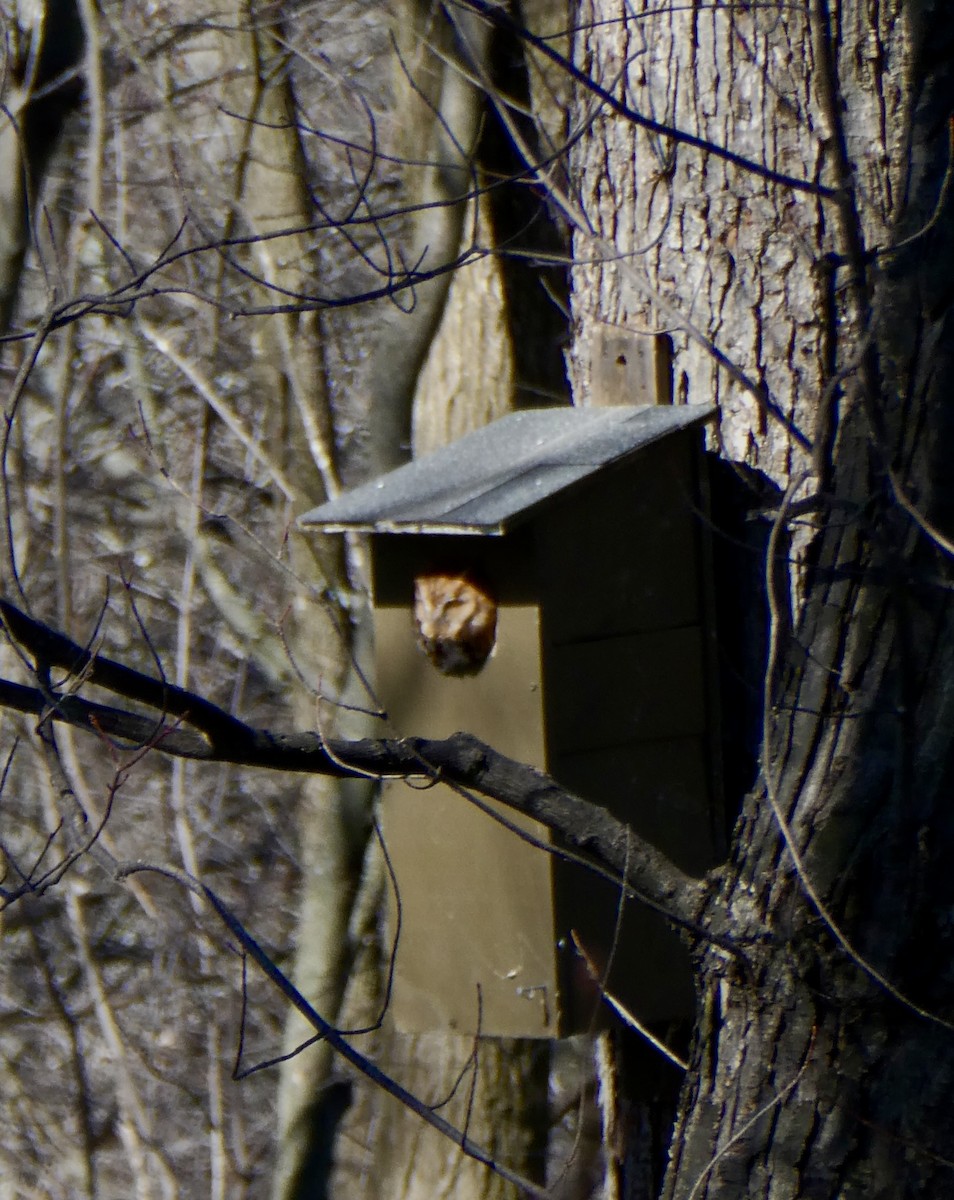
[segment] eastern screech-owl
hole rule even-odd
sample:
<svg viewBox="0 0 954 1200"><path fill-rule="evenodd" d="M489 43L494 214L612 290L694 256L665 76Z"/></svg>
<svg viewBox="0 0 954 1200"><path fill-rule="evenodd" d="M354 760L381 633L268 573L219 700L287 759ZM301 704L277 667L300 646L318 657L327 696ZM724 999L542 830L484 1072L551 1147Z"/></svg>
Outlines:
<svg viewBox="0 0 954 1200"><path fill-rule="evenodd" d="M486 588L470 575L435 572L418 575L414 584L414 618L419 646L434 666L442 673L452 675L474 674L481 669L492 651L496 638L497 604Z"/></svg>

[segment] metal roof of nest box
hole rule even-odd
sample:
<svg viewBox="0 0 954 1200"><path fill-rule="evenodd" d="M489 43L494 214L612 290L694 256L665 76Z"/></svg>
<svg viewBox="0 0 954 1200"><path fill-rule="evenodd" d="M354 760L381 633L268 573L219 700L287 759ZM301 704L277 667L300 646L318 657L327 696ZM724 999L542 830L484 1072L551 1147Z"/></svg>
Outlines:
<svg viewBox="0 0 954 1200"><path fill-rule="evenodd" d="M709 420L717 410L709 406L650 405L641 407L581 408L562 407L512 413L440 449L342 495L301 516L299 526L330 532L367 532L502 535L531 516L537 509L602 470L617 465L669 434Z"/></svg>

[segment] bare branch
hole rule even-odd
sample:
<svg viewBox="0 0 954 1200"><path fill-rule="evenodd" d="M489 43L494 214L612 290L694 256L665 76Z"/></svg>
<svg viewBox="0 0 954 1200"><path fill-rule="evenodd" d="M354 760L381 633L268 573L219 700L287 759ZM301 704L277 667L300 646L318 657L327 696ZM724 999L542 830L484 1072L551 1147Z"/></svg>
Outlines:
<svg viewBox="0 0 954 1200"><path fill-rule="evenodd" d="M698 930L698 914L707 890L603 808L567 791L551 777L531 766L507 758L471 735L458 733L447 739L327 739L314 732L281 734L247 725L202 697L90 652L1 599L0 608L8 632L33 656L39 668L62 667L119 696L148 705L161 713L162 720L88 701L76 695L53 695L44 690L0 680L0 705L39 715L99 734L145 746L175 757L344 778L372 775L377 778L419 776L471 790L530 817L557 833L566 848L612 870L639 898L687 929ZM179 723L193 726L200 733L181 728Z"/></svg>

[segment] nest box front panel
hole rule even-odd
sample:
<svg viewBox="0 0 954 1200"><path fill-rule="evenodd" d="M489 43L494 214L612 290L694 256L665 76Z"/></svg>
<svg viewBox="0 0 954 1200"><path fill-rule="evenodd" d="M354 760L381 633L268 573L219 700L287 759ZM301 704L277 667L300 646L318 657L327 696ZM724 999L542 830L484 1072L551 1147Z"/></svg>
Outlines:
<svg viewBox="0 0 954 1200"><path fill-rule="evenodd" d="M383 830L397 879L402 922L391 1014L398 1028L411 1033L442 1029L507 1037L556 1036L560 1024L550 856L517 837L450 788L394 781L386 784L382 802ZM537 605L507 602L507 584L497 588L490 547L484 551L480 575L498 598L494 649L480 670L472 674L444 674L423 651L413 616L415 572L442 576L461 569L460 555L454 563L441 562L428 538L392 538L384 559L376 562L375 629L379 695L397 734L444 737L464 729L511 757L542 766L545 762L539 647L539 613ZM545 843L549 831L500 808L501 814Z"/></svg>

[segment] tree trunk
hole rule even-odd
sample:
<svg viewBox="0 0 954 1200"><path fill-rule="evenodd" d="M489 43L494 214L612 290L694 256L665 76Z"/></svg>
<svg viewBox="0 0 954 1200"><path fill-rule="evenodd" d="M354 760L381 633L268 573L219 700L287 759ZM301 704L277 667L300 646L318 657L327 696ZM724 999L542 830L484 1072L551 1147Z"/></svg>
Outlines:
<svg viewBox="0 0 954 1200"><path fill-rule="evenodd" d="M583 3L575 63L625 105L613 110L580 84L577 118L601 109L577 153L574 174L595 234L578 229L573 294L577 331L571 370L578 395L591 389L599 323L672 334L676 399L720 404L718 449L788 491L775 519L770 559L784 555L790 532L793 613L770 560L767 571L772 627L760 784L745 801L727 866L712 875L705 923L737 950L697 944L699 1018L664 1191L666 1197L940 1196L949 1188L954 1070L949 869L952 732L950 553L952 498L943 462L950 450L952 222L947 195L954 27L946 9L927 3L817 3L806 8L718 6L656 11L641 3L624 27L612 5ZM710 150L638 125L631 111L713 144ZM718 148L771 168L774 179L726 158ZM777 174L823 185L831 194L803 190ZM630 257L608 262L607 246Z"/></svg>
<svg viewBox="0 0 954 1200"><path fill-rule="evenodd" d="M73 73L82 62L84 48L84 30L79 7L73 0L49 0L44 4L25 6L11 14L4 13L4 61L0 91L3 106L0 127L0 330L7 331L19 291L24 258L29 243L40 223L35 211L49 160L66 119L78 107L83 86Z"/></svg>

